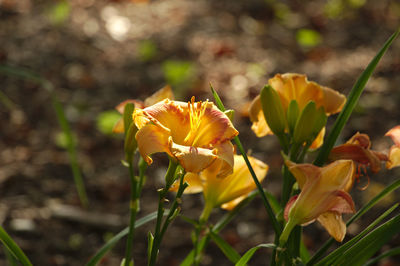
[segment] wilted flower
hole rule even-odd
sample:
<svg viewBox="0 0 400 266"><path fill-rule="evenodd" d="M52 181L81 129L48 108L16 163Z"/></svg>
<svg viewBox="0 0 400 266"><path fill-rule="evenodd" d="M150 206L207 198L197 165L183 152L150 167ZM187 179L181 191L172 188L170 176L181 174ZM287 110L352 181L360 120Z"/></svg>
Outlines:
<svg viewBox="0 0 400 266"><path fill-rule="evenodd" d="M381 168L381 161L387 161L388 159L387 155L370 149L371 145L369 135L364 134L357 133L353 136L344 144L334 147L331 151L328 159L332 161L342 159L348 159L352 160L357 163L359 167L358 174L362 174L359 172L361 171L360 167L364 167L369 166L372 172L375 173L379 172Z"/></svg>
<svg viewBox="0 0 400 266"><path fill-rule="evenodd" d="M317 109L323 106L326 115L334 114L341 110L345 102L345 96L327 87L322 86L312 81L308 81L306 76L304 75L292 73L288 73L284 74L276 74L273 78L269 79L268 84L278 93L281 104L285 113L284 116L285 117L290 103L293 99L297 102L299 113L300 114L306 105L311 101L315 102ZM249 111L250 120L253 122L252 129L259 138L269 134L273 134L265 119L262 108L260 96L257 96L253 101ZM313 143L312 148L318 148L322 143L322 137L325 129L322 129L319 135ZM287 133L289 130L287 122L285 126Z"/></svg>
<svg viewBox="0 0 400 266"><path fill-rule="evenodd" d="M398 125L390 130L384 135L386 136L390 136L395 144L391 148L388 155L389 159L386 164L386 167L389 169L399 166L400 166L400 125Z"/></svg>
<svg viewBox="0 0 400 266"><path fill-rule="evenodd" d="M321 168L311 164L296 164L290 161L286 161L287 166L296 179L301 190L301 193L291 198L287 204L284 212L285 218L288 222L285 228L282 238L285 242L292 228L296 225L306 225L313 222L316 219L323 225L330 235L340 242L343 240L346 232L346 226L342 219L341 214L354 212L354 203L351 197L347 192L352 187L355 169L353 161L349 160L339 160Z"/></svg>
<svg viewBox="0 0 400 266"><path fill-rule="evenodd" d="M218 176L226 176L232 172L233 162L233 146L230 140L239 133L233 126L228 117L222 112L211 102L195 102L193 96L190 102L173 101L166 99L151 106L141 109L135 108L133 115L133 121L139 130L136 135L139 151L148 164L152 164L151 154L159 152L165 152L170 156L178 161L187 172L198 173L209 166L215 161L222 164Z"/></svg>
<svg viewBox="0 0 400 266"><path fill-rule="evenodd" d="M123 114L125 106L129 103L133 103L135 106L135 108L139 108L141 109L145 108L165 99L167 99L174 100L174 96L171 87L168 85L162 88L147 98L146 98L144 102L139 100L131 99L126 100L122 102L114 108L120 113ZM124 122L122 118L114 125L113 132L116 133L123 133L124 131Z"/></svg>

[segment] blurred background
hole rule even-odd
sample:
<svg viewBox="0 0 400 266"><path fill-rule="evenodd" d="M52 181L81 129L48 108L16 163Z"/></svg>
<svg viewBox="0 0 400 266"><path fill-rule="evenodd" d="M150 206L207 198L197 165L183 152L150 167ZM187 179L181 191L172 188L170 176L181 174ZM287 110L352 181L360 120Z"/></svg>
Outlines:
<svg viewBox="0 0 400 266"><path fill-rule="evenodd" d="M346 0L309 1L299 0L276 1L272 0L162 0L156 1L130 0L0 0L0 222L26 253L34 265L82 265L111 237L127 226L130 186L128 171L120 162L123 157L123 138L110 133L113 125L120 116L113 108L125 99L144 99L166 84L171 85L178 100L188 101L193 94L198 100L212 99L209 83L217 90L226 106L235 110L235 125L245 146L254 156L270 165L270 171L263 185L275 195L279 195L281 159L277 139L272 136L259 139L250 131L250 122L246 116L249 103L259 92L268 79L277 73L295 72L307 74L309 79L347 94L357 78L385 41L400 25L400 1ZM391 144L390 139L382 137L387 130L400 123L400 40L396 40L378 66L339 140L343 142L358 131L369 134L375 150L387 150ZM261 201L257 198L220 234L241 254L254 245L273 241L273 234ZM191 249L191 226L178 218L169 228L159 256L159 265L178 265ZM139 217L155 211L157 204L156 189L162 187L167 161L165 155L157 155L148 171ZM353 189L358 208L387 184L400 177L399 170L383 171L378 175L371 175L368 190ZM145 265L147 234L155 225L151 223L137 230L134 254L136 265ZM349 228L349 235L356 234L399 198L397 193ZM329 236L316 224L305 228L304 237L310 250L315 251ZM184 196L183 214L196 220L203 206L200 195ZM215 245L210 244L203 259L203 265L231 265ZM118 265L124 253L124 239L106 256L101 265ZM88 208L82 208L74 180L81 173L88 199ZM270 254L268 250L259 250L250 265L266 265ZM216 222L225 211L215 209L210 222ZM4 252L0 250L0 265L6 265ZM387 246L400 245L398 235ZM361 178L360 188L366 183L367 178ZM70 158L76 162L71 171ZM67 144L75 143L76 151Z"/></svg>

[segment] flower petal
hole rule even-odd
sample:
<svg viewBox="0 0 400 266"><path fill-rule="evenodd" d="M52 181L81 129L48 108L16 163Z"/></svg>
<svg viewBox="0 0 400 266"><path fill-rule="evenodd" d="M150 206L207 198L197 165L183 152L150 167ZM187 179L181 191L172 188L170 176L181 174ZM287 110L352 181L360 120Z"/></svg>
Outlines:
<svg viewBox="0 0 400 266"><path fill-rule="evenodd" d="M122 118L118 120L114 126L112 130L113 133L123 133L124 131L124 122Z"/></svg>
<svg viewBox="0 0 400 266"><path fill-rule="evenodd" d="M294 99L298 102L301 111L309 101L314 101L318 107L323 106L327 114L331 114L339 112L342 108L346 100L345 96L327 87L321 86L317 83L308 81L307 77L304 75L293 73L288 73L284 74L277 74L267 82L280 94L283 105L286 109L290 101Z"/></svg>
<svg viewBox="0 0 400 266"><path fill-rule="evenodd" d="M252 123L253 123L251 127L251 128L256 135L258 137L262 137L264 136L273 134L266 121L264 115L261 104L260 96L258 95L253 101L250 106L249 111L249 117Z"/></svg>
<svg viewBox="0 0 400 266"><path fill-rule="evenodd" d="M140 154L145 160L148 164L152 164L152 160L149 155L159 152L166 152L172 156L171 151L170 153L168 142L169 134L162 128L154 124L148 123L138 130L135 137L136 137L137 142Z"/></svg>
<svg viewBox="0 0 400 266"><path fill-rule="evenodd" d="M322 128L322 129L314 140L310 147L310 149L316 149L320 147L321 146L322 146L325 134L325 127Z"/></svg>
<svg viewBox="0 0 400 266"><path fill-rule="evenodd" d="M385 135L386 136L390 136L397 147L400 147L400 125L397 126L388 131Z"/></svg>
<svg viewBox="0 0 400 266"><path fill-rule="evenodd" d="M322 168L322 174L321 185L324 185L324 190L329 191L341 190L349 186L349 183L352 183L354 177L355 169L353 161L349 160L338 160Z"/></svg>
<svg viewBox="0 0 400 266"><path fill-rule="evenodd" d="M321 174L321 168L318 167L312 164L297 164L288 160L284 163L288 166L289 170L293 175L295 177L300 189L302 189L307 181L309 182L318 179Z"/></svg>
<svg viewBox="0 0 400 266"><path fill-rule="evenodd" d="M392 146L389 152L389 159L386 164L386 168L389 169L391 169L395 167L400 166L400 147L394 146Z"/></svg>
<svg viewBox="0 0 400 266"><path fill-rule="evenodd" d="M118 112L122 114L124 113L125 105L129 103L133 103L135 107L135 108L139 108L141 109L145 107L144 103L141 101L139 100L130 99L126 100L117 105L115 108Z"/></svg>
<svg viewBox="0 0 400 266"><path fill-rule="evenodd" d="M218 178L220 178L224 177L233 173L234 159L234 148L231 142L227 141L225 142L215 146L215 148L217 151L217 156L218 156L217 160L221 161L221 165L219 170L217 174L216 174Z"/></svg>
<svg viewBox="0 0 400 266"><path fill-rule="evenodd" d="M198 116L199 124L195 128L194 132L195 136L192 141L191 145L202 147L206 147L210 145L214 145L225 142L229 140L238 135L238 131L234 128L232 123L228 117L216 107L213 103L209 102L204 102L205 107L196 107L199 108L205 108L203 114ZM190 113L190 117L194 115L193 113ZM194 129L192 124L192 131Z"/></svg>
<svg viewBox="0 0 400 266"><path fill-rule="evenodd" d="M284 213L284 217L287 222L288 219L290 210L293 205L296 201L299 196L300 195L296 195L292 197L291 197L287 203L285 207Z"/></svg>
<svg viewBox="0 0 400 266"><path fill-rule="evenodd" d="M184 180L189 186L184 190L184 194L190 194L201 193L199 192L203 191L203 183L198 174L190 172L189 172L184 175ZM174 192L178 191L179 187L179 180L178 180L171 186L170 191L174 191Z"/></svg>
<svg viewBox="0 0 400 266"><path fill-rule="evenodd" d="M317 219L328 232L336 241L341 242L342 242L345 236L346 232L346 224L343 222L341 214L338 213L333 211L329 211L320 215Z"/></svg>
<svg viewBox="0 0 400 266"><path fill-rule="evenodd" d="M168 85L165 86L147 98L145 99L144 104L146 106L150 106L155 104L165 99L175 100L174 99L174 95L170 86Z"/></svg>
<svg viewBox="0 0 400 266"><path fill-rule="evenodd" d="M233 210L239 203L245 199L246 199L246 198L249 193L247 193L247 194L236 198L233 200L228 202L221 205L221 208L229 211Z"/></svg>
<svg viewBox="0 0 400 266"><path fill-rule="evenodd" d="M213 161L217 158L216 150L205 149L203 148L199 148L191 146L185 146L174 143L170 137L169 142L169 148L170 152L179 162L184 169L188 172L198 173L211 165Z"/></svg>
<svg viewBox="0 0 400 266"><path fill-rule="evenodd" d="M341 190L337 190L335 194L336 194L336 198L334 200L333 199L331 204L334 206L328 210L333 211L340 213L354 213L355 211L355 206L354 202L351 197L347 192Z"/></svg>

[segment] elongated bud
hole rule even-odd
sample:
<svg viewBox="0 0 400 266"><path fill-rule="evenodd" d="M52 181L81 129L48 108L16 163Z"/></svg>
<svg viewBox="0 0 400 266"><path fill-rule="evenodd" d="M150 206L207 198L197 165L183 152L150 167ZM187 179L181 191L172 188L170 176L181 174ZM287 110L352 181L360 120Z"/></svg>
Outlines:
<svg viewBox="0 0 400 266"><path fill-rule="evenodd" d="M287 120L290 134L293 135L297 120L298 120L299 114L300 112L298 104L296 100L292 100L289 104L287 111Z"/></svg>
<svg viewBox="0 0 400 266"><path fill-rule="evenodd" d="M296 124L294 131L293 138L294 142L298 144L302 144L306 142L312 142L316 137L323 127L325 126L327 117L322 106L318 110L314 101L310 101L304 108L299 117Z"/></svg>
<svg viewBox="0 0 400 266"><path fill-rule="evenodd" d="M268 125L274 134L278 136L284 134L287 122L286 121L286 115L281 102L279 95L270 85L266 85L261 91L260 97L263 111L264 113L265 119Z"/></svg>
<svg viewBox="0 0 400 266"><path fill-rule="evenodd" d="M135 124L135 123L132 122L132 114L134 110L134 105L133 103L129 103L125 106L123 119L124 121L125 139L124 148L126 159L128 162L132 160L133 155L135 152L137 148L137 142L135 138L136 132L137 134L138 129Z"/></svg>

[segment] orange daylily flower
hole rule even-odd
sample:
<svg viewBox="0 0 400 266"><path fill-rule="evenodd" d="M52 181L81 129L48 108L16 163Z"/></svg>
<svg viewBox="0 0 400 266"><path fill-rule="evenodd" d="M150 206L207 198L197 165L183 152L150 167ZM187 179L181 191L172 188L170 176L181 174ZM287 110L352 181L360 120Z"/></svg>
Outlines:
<svg viewBox="0 0 400 266"><path fill-rule="evenodd" d="M124 113L125 105L129 103L133 103L135 106L135 108L139 108L141 109L145 108L165 99L175 100L174 99L174 95L172 90L170 86L168 85L167 85L162 88L147 98L146 98L144 102L139 100L131 99L126 100L122 102L114 108L118 111L118 112L122 114ZM116 133L123 133L124 131L124 123L122 118L114 125L113 132Z"/></svg>
<svg viewBox="0 0 400 266"><path fill-rule="evenodd" d="M148 164L152 164L151 154L159 152L165 152L170 156L178 161L185 169L188 172L198 173L208 167L215 162L221 163L221 167L218 173L219 177L225 176L232 173L233 161L233 146L230 140L238 134L228 117L222 112L211 102L194 102L194 96L190 102L173 101L166 99L153 105L143 109L135 108L133 115L133 121L139 130L136 135L139 152Z"/></svg>
<svg viewBox="0 0 400 266"><path fill-rule="evenodd" d="M278 93L283 107L286 112L291 101L296 100L299 107L300 113L307 104L311 101L315 102L317 108L323 106L327 115L328 115L340 112L346 100L345 96L327 87L322 86L314 82L308 80L306 76L304 75L293 73L288 73L284 74L276 74L273 78L269 79L268 84L272 86ZM261 104L260 96L257 96L253 101L250 107L249 112L250 120L253 122L252 129L259 138L270 134L273 134L264 117ZM324 131L323 127L319 135L311 146L311 148L317 148L322 144Z"/></svg>
<svg viewBox="0 0 400 266"><path fill-rule="evenodd" d="M390 150L388 155L389 159L386 164L386 169L391 169L395 167L400 166L400 125L398 125L387 132L385 135L391 137L395 145L392 146Z"/></svg>
<svg viewBox="0 0 400 266"><path fill-rule="evenodd" d="M387 155L370 149L371 143L369 136L365 134L361 134L358 132L353 136L344 144L334 147L331 151L329 156L329 160L333 161L341 159L348 159L352 160L358 164L363 167L369 166L372 172L375 173L379 172L381 168L381 161L387 161L388 159ZM360 170L362 169L358 169L358 175L361 175Z"/></svg>
<svg viewBox="0 0 400 266"><path fill-rule="evenodd" d="M256 188L256 186L244 160L241 155L234 155L234 166L233 173L223 178L218 178L217 175L219 166L215 164L201 172L200 174L189 173L185 175L185 180L189 185L184 192L187 194L203 192L207 208L211 211L211 209L220 206L224 209L231 210L243 200L244 200L249 193ZM255 172L257 177L260 182L264 179L268 171L268 166L261 161L253 157L249 156L249 160ZM172 190L177 191L177 184L176 182L172 189Z"/></svg>
<svg viewBox="0 0 400 266"><path fill-rule="evenodd" d="M348 192L352 186L355 169L353 161L349 160L338 160L328 165L321 168L311 164L296 164L290 161L286 161L287 166L296 179L301 190L301 193L291 198L287 204L285 210L284 215L290 230L286 234L290 233L291 229L296 225L307 225L317 219L325 228L331 236L341 243L346 233L346 226L342 219L341 213L354 213L354 203Z"/></svg>

